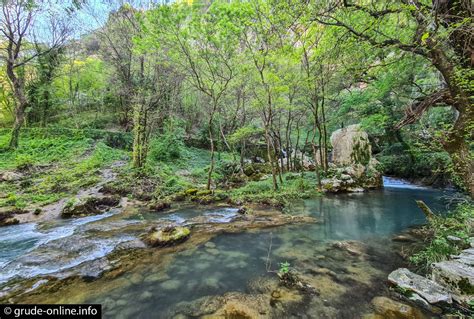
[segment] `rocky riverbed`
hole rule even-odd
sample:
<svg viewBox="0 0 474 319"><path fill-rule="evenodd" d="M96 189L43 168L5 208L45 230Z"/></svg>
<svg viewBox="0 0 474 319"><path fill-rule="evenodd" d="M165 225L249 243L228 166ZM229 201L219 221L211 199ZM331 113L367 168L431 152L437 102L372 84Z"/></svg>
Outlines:
<svg viewBox="0 0 474 319"><path fill-rule="evenodd" d="M421 198L434 207L441 207L440 193L432 190L407 190L389 187L383 191L360 194L342 194L291 203L284 213L268 207L250 206L245 209L228 206L177 206L158 212L132 202L110 209L107 213L78 218L51 220L36 224L22 224L10 227L29 227L30 235L15 237L4 228L5 250L17 253L2 256L2 274L9 274L3 278L1 302L78 302L97 302L103 305L106 318L145 317L152 313L155 318L218 317L229 315L267 318L282 317L349 318L366 316L376 318L398 318L403 315L426 318L437 314L410 301L398 298L385 282L390 271L408 265L399 253L407 242L406 234L393 241L392 236L412 225L422 223L424 218L414 201ZM163 231L173 238L175 229L185 236L168 244L151 245L144 239L147 234ZM288 280L281 272L286 262L295 279ZM26 249L22 240L35 243ZM189 228L189 233L180 231Z"/></svg>

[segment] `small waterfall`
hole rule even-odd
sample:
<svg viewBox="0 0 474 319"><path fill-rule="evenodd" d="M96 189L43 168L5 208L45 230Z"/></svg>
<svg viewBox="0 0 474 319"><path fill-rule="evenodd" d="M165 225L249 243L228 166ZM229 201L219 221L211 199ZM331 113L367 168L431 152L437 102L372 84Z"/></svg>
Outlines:
<svg viewBox="0 0 474 319"><path fill-rule="evenodd" d="M414 189L427 189L427 187L422 186L414 184L402 179L384 176L383 177L383 184L385 188L393 188Z"/></svg>

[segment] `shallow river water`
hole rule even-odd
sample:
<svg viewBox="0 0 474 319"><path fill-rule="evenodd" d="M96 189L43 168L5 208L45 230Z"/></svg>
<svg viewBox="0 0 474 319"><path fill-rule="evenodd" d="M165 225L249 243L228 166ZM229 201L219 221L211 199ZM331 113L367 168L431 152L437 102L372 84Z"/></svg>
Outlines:
<svg viewBox="0 0 474 319"><path fill-rule="evenodd" d="M426 220L414 201L422 199L435 211L445 212L445 197L449 192L414 186L385 178L385 189L357 194L330 195L308 200L294 202L287 210L292 214L309 215L317 219L319 223L294 225L230 234L220 234L203 243L185 250L156 255L151 251L131 260L132 265L120 276L88 282L76 282L64 287L56 294L40 294L19 298L18 302L83 302L104 304L104 318L190 318L200 315L196 305L204 297L221 295L229 292L262 293L269 282L275 281L275 271L280 263L287 262L319 293L299 305L298 309L284 309L282 318L359 318L370 311L370 302L373 297L387 294L386 279L389 272L405 264L393 247L392 236L412 226L423 224ZM130 239L136 234L114 234L106 239L93 237L89 234L94 228L127 223L153 223L159 218L185 224L187 219L198 215L211 214L215 222L227 223L237 212L233 209L220 209L188 208L161 215L136 212L123 217L113 212L105 215L43 225L26 224L0 229L0 283L20 276L31 277L50 274L92 258L99 258L109 253L115 245ZM41 266L30 261L41 258L48 259L64 252L50 249L55 240L63 241L89 232L85 239L87 251L60 262L49 261ZM353 254L339 248L341 242L348 242L355 246Z"/></svg>

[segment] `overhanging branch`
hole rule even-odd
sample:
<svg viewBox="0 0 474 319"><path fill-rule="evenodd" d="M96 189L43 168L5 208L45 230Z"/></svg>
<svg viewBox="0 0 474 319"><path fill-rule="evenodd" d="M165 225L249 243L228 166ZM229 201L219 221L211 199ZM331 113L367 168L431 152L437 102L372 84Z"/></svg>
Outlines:
<svg viewBox="0 0 474 319"><path fill-rule="evenodd" d="M406 125L411 124L417 121L428 108L435 106L439 106L445 104L449 104L451 97L448 89L443 89L433 93L420 99L415 101L410 105L409 105L405 111L405 116L400 122L396 124L395 129L399 129Z"/></svg>

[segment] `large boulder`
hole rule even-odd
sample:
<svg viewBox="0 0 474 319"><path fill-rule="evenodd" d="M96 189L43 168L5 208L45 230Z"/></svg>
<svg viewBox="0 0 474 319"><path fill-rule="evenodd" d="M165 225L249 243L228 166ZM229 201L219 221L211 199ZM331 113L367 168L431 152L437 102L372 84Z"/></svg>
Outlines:
<svg viewBox="0 0 474 319"><path fill-rule="evenodd" d="M372 157L370 144L367 133L363 131L359 125L351 125L346 128L336 130L331 136L331 142L333 147L332 160L328 174L322 181L323 190L330 192L360 192L366 189L374 189L383 187L382 176L378 169L379 164L377 160Z"/></svg>
<svg viewBox="0 0 474 319"><path fill-rule="evenodd" d="M330 140L333 147L332 158L335 165L345 165L360 164L365 165L369 164L372 152L370 143L366 132L362 130L360 125L356 124L337 130L332 133Z"/></svg>
<svg viewBox="0 0 474 319"><path fill-rule="evenodd" d="M455 300L462 303L468 304L474 301L474 247L463 251L461 255L452 257L456 259L434 263L432 266L432 276L433 280L447 288L451 291Z"/></svg>
<svg viewBox="0 0 474 319"><path fill-rule="evenodd" d="M433 304L441 302L444 303L452 303L452 297L450 293L442 286L433 281L421 276L414 273L405 268L399 268L391 273L388 277L389 282L406 291L410 293L414 293L420 296L428 302L428 303Z"/></svg>

